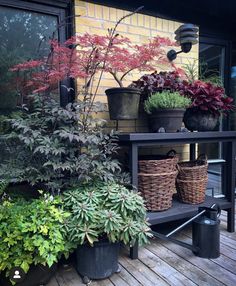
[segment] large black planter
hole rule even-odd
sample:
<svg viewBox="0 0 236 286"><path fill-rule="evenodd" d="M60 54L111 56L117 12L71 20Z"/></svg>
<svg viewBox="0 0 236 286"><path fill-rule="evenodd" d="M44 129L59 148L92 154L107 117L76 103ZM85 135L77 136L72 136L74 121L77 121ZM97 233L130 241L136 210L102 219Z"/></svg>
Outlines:
<svg viewBox="0 0 236 286"><path fill-rule="evenodd" d="M158 109L153 113L149 115L148 114L149 126L151 132L158 132L158 131L161 127L165 129L165 132L175 132L179 130L180 130L182 124L184 112L185 112L185 109Z"/></svg>
<svg viewBox="0 0 236 286"><path fill-rule="evenodd" d="M136 119L138 118L139 104L141 91L139 89L131 88L110 88L112 89L107 89L105 92L107 96L108 102L108 107L111 121L112 120L127 120Z"/></svg>
<svg viewBox="0 0 236 286"><path fill-rule="evenodd" d="M215 115L214 115L211 113L199 110L195 110L195 109L190 108L188 109L187 109L184 115L183 121L185 125L186 128L191 131L212 131L216 128L217 124L219 121L219 116Z"/></svg>
<svg viewBox="0 0 236 286"><path fill-rule="evenodd" d="M26 275L24 281L21 282L16 284L18 286L37 286L46 285L49 281L56 271L57 267L57 264L54 264L53 266L49 268L48 266L38 265L32 265ZM3 273L0 273L0 285L3 286L12 286L12 284L9 279L5 277L5 272L1 272Z"/></svg>
<svg viewBox="0 0 236 286"><path fill-rule="evenodd" d="M77 263L76 268L78 272L83 278L84 283L87 283L91 279L102 279L106 278L110 276L114 273L119 271L118 259L119 249L119 243L112 243L105 241L101 241L99 242L95 242L93 247L89 245L83 245L78 247L76 251L76 259Z"/></svg>

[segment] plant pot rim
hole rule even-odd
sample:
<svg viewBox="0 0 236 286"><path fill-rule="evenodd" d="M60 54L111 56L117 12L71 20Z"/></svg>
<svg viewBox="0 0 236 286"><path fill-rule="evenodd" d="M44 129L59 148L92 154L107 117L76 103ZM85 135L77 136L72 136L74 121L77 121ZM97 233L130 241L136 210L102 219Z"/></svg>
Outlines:
<svg viewBox="0 0 236 286"><path fill-rule="evenodd" d="M113 87L115 88L110 88L105 90L106 95L108 91L109 94L120 92L132 93L136 93L141 94L141 90L137 88L125 87Z"/></svg>
<svg viewBox="0 0 236 286"><path fill-rule="evenodd" d="M158 108L160 109L155 109L152 113L148 113L146 112L149 116L154 115L157 113L168 112L172 111L177 112L184 112L187 110L184 108Z"/></svg>

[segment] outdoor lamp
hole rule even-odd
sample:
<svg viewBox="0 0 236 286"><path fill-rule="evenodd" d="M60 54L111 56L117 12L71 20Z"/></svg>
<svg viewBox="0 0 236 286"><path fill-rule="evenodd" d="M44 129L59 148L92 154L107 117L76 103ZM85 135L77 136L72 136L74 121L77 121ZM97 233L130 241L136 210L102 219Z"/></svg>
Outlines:
<svg viewBox="0 0 236 286"><path fill-rule="evenodd" d="M167 58L171 61L175 60L177 56L177 54L182 53L182 52L187 53L191 50L192 46L192 45L197 44L198 40L198 30L199 30L197 26L192 24L182 24L175 32L176 36L175 37L176 42L181 46L181 51L176 52L175 50L170 50L167 54Z"/></svg>

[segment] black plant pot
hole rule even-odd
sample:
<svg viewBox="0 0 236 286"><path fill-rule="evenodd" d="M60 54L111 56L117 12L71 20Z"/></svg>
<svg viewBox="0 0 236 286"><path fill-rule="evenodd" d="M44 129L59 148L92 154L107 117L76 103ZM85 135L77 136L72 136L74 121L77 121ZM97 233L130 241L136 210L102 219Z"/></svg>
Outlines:
<svg viewBox="0 0 236 286"><path fill-rule="evenodd" d="M112 89L107 89L105 92L107 96L108 100L108 107L111 121L112 120L127 120L136 119L138 118L139 104L141 91L139 89L131 88L110 88Z"/></svg>
<svg viewBox="0 0 236 286"><path fill-rule="evenodd" d="M158 132L158 131L161 127L165 129L165 132L175 132L179 130L180 130L182 124L184 112L185 112L185 109L157 109L155 112L150 115L148 115L149 127L152 133L153 132Z"/></svg>
<svg viewBox="0 0 236 286"><path fill-rule="evenodd" d="M24 281L21 282L16 284L18 286L37 286L46 285L49 281L56 271L57 267L57 264L53 264L53 266L49 268L48 266L38 265L32 265L26 275ZM5 272L1 272L0 275L0 285L3 286L12 286L12 284L9 279L5 277Z"/></svg>
<svg viewBox="0 0 236 286"><path fill-rule="evenodd" d="M119 243L112 243L105 241L101 241L99 242L95 242L93 247L89 245L83 245L78 247L76 251L76 268L78 272L83 278L84 283L88 283L89 279L102 279L106 278L110 276L114 273L119 271L118 259L119 249Z"/></svg>
<svg viewBox="0 0 236 286"><path fill-rule="evenodd" d="M188 109L187 109L184 115L183 121L185 125L186 128L191 131L212 131L216 128L217 124L219 121L219 116L205 111L197 110L190 108Z"/></svg>

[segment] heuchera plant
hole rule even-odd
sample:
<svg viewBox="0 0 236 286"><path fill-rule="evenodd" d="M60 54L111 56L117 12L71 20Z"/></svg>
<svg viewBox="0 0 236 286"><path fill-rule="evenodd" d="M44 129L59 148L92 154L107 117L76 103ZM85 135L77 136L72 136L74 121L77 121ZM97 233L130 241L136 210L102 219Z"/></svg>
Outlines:
<svg viewBox="0 0 236 286"><path fill-rule="evenodd" d="M233 104L233 98L226 96L225 91L223 87L217 86L209 82L205 82L198 80L183 87L185 88L179 91L191 98L193 111L196 110L200 110L204 111L209 112L217 116L221 114L221 113L226 114L235 108Z"/></svg>
<svg viewBox="0 0 236 286"><path fill-rule="evenodd" d="M135 81L130 85L133 87L140 88L144 99L148 97L153 93L160 92L164 90L177 91L181 94L190 98L192 102L190 107L194 111L200 110L213 113L215 115L225 114L235 108L233 104L233 99L227 96L223 87L215 85L213 83L197 80L191 82L187 81L187 79L183 70L174 68L176 69L174 71L166 72L162 72L158 73L156 72L142 76L139 80Z"/></svg>

